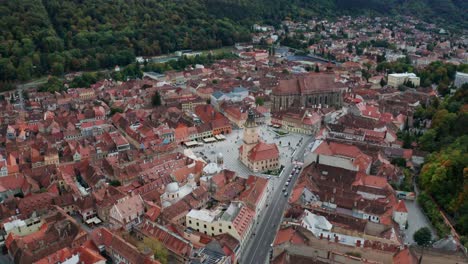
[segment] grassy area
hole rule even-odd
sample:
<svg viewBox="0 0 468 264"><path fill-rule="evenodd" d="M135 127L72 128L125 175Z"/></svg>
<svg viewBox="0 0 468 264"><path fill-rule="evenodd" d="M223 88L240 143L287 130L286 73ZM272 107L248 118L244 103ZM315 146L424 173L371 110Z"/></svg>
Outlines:
<svg viewBox="0 0 468 264"><path fill-rule="evenodd" d="M233 48L234 47L228 46L227 47L223 47L215 49L201 51L203 55L207 55L210 52L214 52L212 53L216 55L224 53L228 53L232 52Z"/></svg>
<svg viewBox="0 0 468 264"><path fill-rule="evenodd" d="M289 134L289 132L285 131L277 130L273 130L273 132L279 136L284 136Z"/></svg>

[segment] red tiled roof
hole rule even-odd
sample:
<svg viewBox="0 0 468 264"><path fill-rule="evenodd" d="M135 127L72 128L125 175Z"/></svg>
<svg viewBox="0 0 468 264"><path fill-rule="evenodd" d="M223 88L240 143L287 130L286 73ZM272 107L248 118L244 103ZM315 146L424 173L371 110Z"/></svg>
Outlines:
<svg viewBox="0 0 468 264"><path fill-rule="evenodd" d="M67 247L64 248L59 250L33 263L36 264L53 264L61 262L63 262L68 259L73 255L72 251Z"/></svg>
<svg viewBox="0 0 468 264"><path fill-rule="evenodd" d="M255 215L255 212L248 207L246 206L242 206L239 212L233 221L234 228L236 229L240 236L240 237L244 237L248 229L253 222L253 219Z"/></svg>
<svg viewBox="0 0 468 264"><path fill-rule="evenodd" d="M304 244L305 242L304 238L303 238L291 227L289 227L284 229L280 229L277 234L274 243L274 245L279 245L288 242L298 245L299 244Z"/></svg>
<svg viewBox="0 0 468 264"><path fill-rule="evenodd" d="M350 145L346 144L342 144L333 142L329 142L323 141L320 145L314 152L314 153L322 155L337 156L342 156L352 158L354 158L354 162L353 162L355 166L359 166L359 170L366 170L372 161L371 157L363 153L360 149L355 146Z"/></svg>
<svg viewBox="0 0 468 264"><path fill-rule="evenodd" d="M368 175L364 173L358 173L356 177L356 181L352 184L355 185L360 185L378 188L385 188L388 184L388 182L386 178L377 176L369 175Z"/></svg>
<svg viewBox="0 0 468 264"><path fill-rule="evenodd" d="M277 158L279 157L279 152L278 147L274 144L269 144L261 142L254 147L251 151L250 149L249 158L252 161L259 161Z"/></svg>
<svg viewBox="0 0 468 264"><path fill-rule="evenodd" d="M106 228L99 228L92 231L91 236L95 244L99 246L103 244L106 248L106 251L116 252L122 257L126 259L131 263L146 263L161 264L157 261L153 260L139 252L137 248L127 242L121 237L112 233Z"/></svg>
<svg viewBox="0 0 468 264"><path fill-rule="evenodd" d="M395 211L400 212L405 212L407 213L408 211L405 204L403 200L400 200L395 209Z"/></svg>
<svg viewBox="0 0 468 264"><path fill-rule="evenodd" d="M335 90L339 88L339 84L334 81L334 74L330 73L312 73L305 76L302 76L294 79L284 80L280 80L278 86L273 90L273 94L277 95L288 94L299 94L301 95L310 94L321 91L331 91Z"/></svg>
<svg viewBox="0 0 468 264"><path fill-rule="evenodd" d="M253 209L255 209L258 205L259 201L266 191L268 183L268 180L264 178L250 175L247 181L247 187L245 191L241 194L241 199L249 206Z"/></svg>
<svg viewBox="0 0 468 264"><path fill-rule="evenodd" d="M144 235L155 238L161 242L164 246L177 255L184 257L184 258L190 256L192 248L192 245L187 241L179 236L178 236L169 230L160 226L145 222L138 228Z"/></svg>
<svg viewBox="0 0 468 264"><path fill-rule="evenodd" d="M157 218L158 218L161 213L161 208L157 205L150 202L147 203L151 206L150 207L145 214L148 219L153 222L155 222Z"/></svg>
<svg viewBox="0 0 468 264"><path fill-rule="evenodd" d="M395 254L393 258L393 263L396 264L414 264L418 263L417 259L411 252L408 248L405 249Z"/></svg>

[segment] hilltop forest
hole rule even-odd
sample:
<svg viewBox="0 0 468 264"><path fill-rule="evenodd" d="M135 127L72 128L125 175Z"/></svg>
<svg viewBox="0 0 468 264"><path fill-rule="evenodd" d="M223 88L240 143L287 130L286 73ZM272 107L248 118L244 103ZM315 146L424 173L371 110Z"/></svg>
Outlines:
<svg viewBox="0 0 468 264"><path fill-rule="evenodd" d="M250 26L256 22L278 25L281 20L288 17L296 19L309 18L313 16L330 17L337 15L350 14L354 15L365 14L375 15L410 14L435 22L449 22L463 28L468 20L463 10L467 10L468 2L461 0L357 0L353 1L341 0L144 0L24 0L18 1L0 0L0 82L26 81L34 77L50 74L59 76L66 72L84 70L94 70L128 64L134 61L135 56L150 56L163 54L182 49L210 49L232 44L236 42L249 40Z"/></svg>

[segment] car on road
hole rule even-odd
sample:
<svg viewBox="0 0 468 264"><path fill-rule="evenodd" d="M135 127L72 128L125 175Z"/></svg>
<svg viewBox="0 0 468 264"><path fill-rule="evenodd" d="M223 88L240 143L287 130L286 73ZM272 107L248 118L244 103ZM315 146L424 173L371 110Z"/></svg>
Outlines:
<svg viewBox="0 0 468 264"><path fill-rule="evenodd" d="M288 186L289 185L289 181L288 180L285 184L285 186Z"/></svg>
<svg viewBox="0 0 468 264"><path fill-rule="evenodd" d="M284 195L286 198L288 196L288 192L285 192Z"/></svg>

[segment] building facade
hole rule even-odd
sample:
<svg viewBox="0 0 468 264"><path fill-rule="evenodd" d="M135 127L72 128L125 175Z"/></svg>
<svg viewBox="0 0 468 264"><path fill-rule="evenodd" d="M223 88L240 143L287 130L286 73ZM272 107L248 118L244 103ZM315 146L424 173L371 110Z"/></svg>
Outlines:
<svg viewBox="0 0 468 264"><path fill-rule="evenodd" d="M244 127L243 143L239 150L239 158L241 162L251 170L255 172L263 172L271 170L275 170L280 167L279 158L279 152L278 147L274 144L267 144L261 141L258 134L258 127L255 120L255 115L253 111L249 110L247 121L245 122Z"/></svg>
<svg viewBox="0 0 468 264"><path fill-rule="evenodd" d="M418 77L413 73L395 73L393 74L389 74L388 77L388 81L387 83L388 85L396 88L408 81L412 83L414 87L418 87L420 84L420 78Z"/></svg>
<svg viewBox="0 0 468 264"><path fill-rule="evenodd" d="M338 107L342 106L343 100L343 95L346 89L343 85L335 82L333 73L330 68L327 72L321 73L314 73L287 80L280 80L278 86L273 89L271 99L273 103L272 108L273 111L285 110L286 109L293 105L300 107L315 107L320 105L327 106L334 106Z"/></svg>

